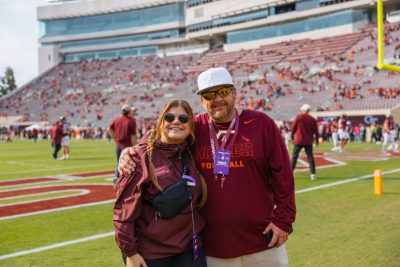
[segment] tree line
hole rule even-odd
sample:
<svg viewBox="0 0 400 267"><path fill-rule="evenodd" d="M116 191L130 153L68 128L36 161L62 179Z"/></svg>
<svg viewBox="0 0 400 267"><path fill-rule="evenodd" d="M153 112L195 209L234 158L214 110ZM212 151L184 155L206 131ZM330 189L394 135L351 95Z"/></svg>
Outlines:
<svg viewBox="0 0 400 267"><path fill-rule="evenodd" d="M5 71L4 76L0 76L0 97L9 93L16 89L17 87L14 75L14 72L12 68L11 67L7 67Z"/></svg>

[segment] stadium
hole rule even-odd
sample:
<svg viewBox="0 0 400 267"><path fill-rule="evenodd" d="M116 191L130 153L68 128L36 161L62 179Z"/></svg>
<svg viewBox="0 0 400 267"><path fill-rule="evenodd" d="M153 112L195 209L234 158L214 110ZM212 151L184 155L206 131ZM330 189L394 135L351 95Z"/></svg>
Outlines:
<svg viewBox="0 0 400 267"><path fill-rule="evenodd" d="M197 115L203 111L197 89L196 76L211 67L225 67L234 78L239 108L261 111L272 117L284 133L285 125L290 125L305 102L311 106L311 115L317 119L322 143L314 149L319 180L310 182L307 158L302 154L295 175L298 212L293 233L287 242L290 266L399 266L400 232L398 228L400 155L393 146L388 154L381 154L382 126L387 116L394 116L398 143L400 118L400 5L398 0L383 0L383 26L378 30L377 2L373 0L145 0L110 1L106 0L51 0L37 8L37 19L40 25L38 40L39 75L0 99L0 258L0 266L120 266L122 261L113 237L112 210L115 199L112 182L115 165L114 145L105 139L106 128L120 114L121 106L128 104L137 107L136 119L140 136L153 126L162 105L171 98L186 99ZM71 160L55 161L50 157L49 129L61 117L65 117L71 125L71 137L82 136L84 140L71 139ZM352 124L351 140L343 154L331 151L330 123L345 113ZM382 171L384 187L382 195L374 196L372 179L377 168ZM33 136L33 129L39 132L38 143Z"/></svg>

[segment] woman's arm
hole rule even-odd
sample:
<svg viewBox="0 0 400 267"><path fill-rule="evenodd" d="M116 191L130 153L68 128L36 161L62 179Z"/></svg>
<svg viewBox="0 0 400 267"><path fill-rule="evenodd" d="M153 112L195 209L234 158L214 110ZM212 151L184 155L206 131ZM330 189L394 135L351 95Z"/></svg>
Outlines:
<svg viewBox="0 0 400 267"><path fill-rule="evenodd" d="M128 257L137 254L137 239L135 235L135 228L134 221L140 216L142 208L142 185L147 176L147 169L145 165L143 167L141 158L138 156L133 159L136 163L136 172L130 175L122 175L118 181L117 186L117 199L114 208L114 215L113 219L115 232L115 239L121 251L125 252Z"/></svg>

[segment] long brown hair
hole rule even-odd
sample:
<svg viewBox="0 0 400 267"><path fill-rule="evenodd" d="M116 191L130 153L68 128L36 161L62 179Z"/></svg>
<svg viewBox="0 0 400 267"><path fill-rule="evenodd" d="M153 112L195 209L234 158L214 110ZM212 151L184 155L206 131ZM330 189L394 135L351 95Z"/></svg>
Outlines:
<svg viewBox="0 0 400 267"><path fill-rule="evenodd" d="M147 153L149 161L149 171L151 179L156 188L163 192L163 190L159 184L154 165L152 161L153 154L155 141L161 139L162 128L164 121L164 117L167 112L173 107L182 107L190 118L188 122L189 126L189 136L187 137L188 143L192 146L195 140L195 132L194 117L193 112L188 102L184 100L175 99L171 99L166 103L161 111L157 120L156 127L148 132ZM197 168L195 164L193 156L189 147L188 151L193 164L199 176L201 182L202 188L202 195L201 200L198 206L200 208L205 204L207 197L207 189L204 177L200 173Z"/></svg>

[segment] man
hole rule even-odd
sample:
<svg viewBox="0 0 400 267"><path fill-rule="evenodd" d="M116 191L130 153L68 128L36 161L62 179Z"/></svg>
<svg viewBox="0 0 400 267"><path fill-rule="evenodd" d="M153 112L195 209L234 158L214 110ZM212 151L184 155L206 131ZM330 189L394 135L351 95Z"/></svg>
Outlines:
<svg viewBox="0 0 400 267"><path fill-rule="evenodd" d="M62 136L61 145L63 149L63 155L61 158L61 160L68 160L70 151L69 144L70 125L67 121L66 118L67 117L60 117L60 121L62 126Z"/></svg>
<svg viewBox="0 0 400 267"><path fill-rule="evenodd" d="M274 121L265 114L257 111L249 110L239 111L235 105L237 98L236 91L231 76L225 68L211 68L199 75L197 94L201 96L201 101L207 113L199 115L196 119L195 159L198 167L207 182L208 198L206 205L200 210L208 225L203 235L208 267L229 267L288 266L288 260L284 244L292 230L292 224L295 218L294 180L290 165L290 161L285 144ZM129 155L134 149L126 150L120 162L120 171L132 171L134 167L129 160Z"/></svg>
<svg viewBox="0 0 400 267"><path fill-rule="evenodd" d="M345 145L346 145L350 138L350 132L351 124L349 120L347 120L347 118L346 114L342 114L339 119L338 122L338 133L340 141L339 150L340 153L342 153Z"/></svg>
<svg viewBox="0 0 400 267"><path fill-rule="evenodd" d="M318 139L319 137L317 121L311 116L309 114L311 108L309 104L305 104L300 108L301 114L297 115L292 125L292 130L291 128L292 135L293 145L293 153L291 162L292 170L294 170L296 166L297 160L300 152L303 147L305 149L309 163L311 180L316 180L317 176L315 173L315 163L313 153L313 140L315 140L316 147L318 144Z"/></svg>
<svg viewBox="0 0 400 267"><path fill-rule="evenodd" d="M111 138L115 138L114 139L116 146L116 153L117 163L119 159L121 154L121 153L124 148L132 146L136 144L136 124L135 120L132 116L132 109L130 105L124 104L121 109L122 115L116 118L110 125L107 130L107 131ZM119 177L119 173L117 168L115 175L114 183Z"/></svg>
<svg viewBox="0 0 400 267"><path fill-rule="evenodd" d="M332 151L339 151L338 140L339 140L338 131L338 125L335 119L333 117L330 121L329 125L331 133L331 136L333 147L331 150Z"/></svg>
<svg viewBox="0 0 400 267"><path fill-rule="evenodd" d="M52 127L50 131L51 139L51 143L54 150L52 156L56 161L57 159L57 155L60 149L61 149L62 135L63 134L62 129L62 125L61 121L57 121Z"/></svg>
<svg viewBox="0 0 400 267"><path fill-rule="evenodd" d="M396 145L395 137L396 133L395 124L393 118L391 115L387 116L383 124L383 134L384 140L382 144L382 154L388 155L386 148L387 144L390 144L393 153L398 153L398 151Z"/></svg>

